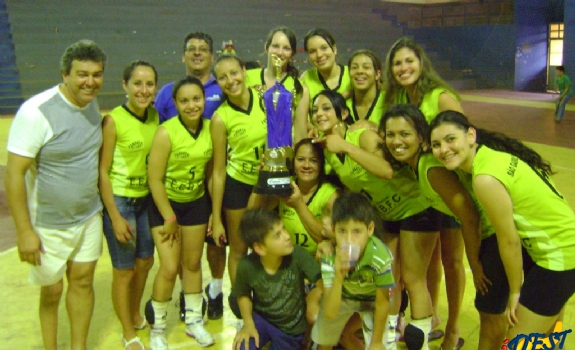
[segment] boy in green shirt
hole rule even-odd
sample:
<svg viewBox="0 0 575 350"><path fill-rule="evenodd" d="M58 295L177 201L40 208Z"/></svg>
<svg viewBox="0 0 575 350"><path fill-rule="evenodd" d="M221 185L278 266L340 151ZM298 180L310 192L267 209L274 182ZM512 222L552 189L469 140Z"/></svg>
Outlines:
<svg viewBox="0 0 575 350"><path fill-rule="evenodd" d="M558 123L562 120L565 110L566 105L568 102L574 95L573 89L571 85L571 82L568 76L564 74L564 66L556 66L556 87L559 92L560 96L557 100L556 107L555 121Z"/></svg>
<svg viewBox="0 0 575 350"><path fill-rule="evenodd" d="M289 234L285 229L276 211L249 210L244 213L240 223L240 236L253 252L240 260L229 304L237 317L243 318L244 326L235 336L233 349L259 349L271 340L270 350L299 350L307 327L305 292L305 278L314 284L322 276L319 266L304 248L293 245ZM233 301L237 296L237 304Z"/></svg>
<svg viewBox="0 0 575 350"><path fill-rule="evenodd" d="M359 193L348 192L339 197L334 204L332 212L332 220L336 242L335 254L329 257L323 255L321 269L324 289L320 311L311 335L314 342L318 344L318 350L330 349L337 344L342 330L353 313L358 312L363 319L363 330L366 348L373 349L385 349L383 342L389 307L389 291L394 285L391 267L393 259L387 247L377 238L372 236L374 231L376 215L368 199Z"/></svg>

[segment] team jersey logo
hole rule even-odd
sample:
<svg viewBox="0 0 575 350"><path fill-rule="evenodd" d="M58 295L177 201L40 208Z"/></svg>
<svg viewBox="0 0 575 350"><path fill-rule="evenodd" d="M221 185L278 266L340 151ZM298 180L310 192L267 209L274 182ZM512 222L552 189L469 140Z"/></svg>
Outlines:
<svg viewBox="0 0 575 350"><path fill-rule="evenodd" d="M221 101L221 97L219 95L215 94L211 96L207 96L206 99L208 101Z"/></svg>
<svg viewBox="0 0 575 350"><path fill-rule="evenodd" d="M185 159L190 157L190 154L186 151L179 151L174 154L174 157L178 159Z"/></svg>
<svg viewBox="0 0 575 350"><path fill-rule="evenodd" d="M247 132L248 131L244 128L239 128L241 129L237 129L232 133L231 137L233 138L236 138L245 135Z"/></svg>
<svg viewBox="0 0 575 350"><path fill-rule="evenodd" d="M128 147L128 149L133 150L142 149L144 147L144 143L141 141L133 141Z"/></svg>

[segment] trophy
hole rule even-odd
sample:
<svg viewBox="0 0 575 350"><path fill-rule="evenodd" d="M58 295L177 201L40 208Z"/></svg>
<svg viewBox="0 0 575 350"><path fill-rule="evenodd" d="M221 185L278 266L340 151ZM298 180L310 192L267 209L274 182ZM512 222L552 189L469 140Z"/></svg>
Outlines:
<svg viewBox="0 0 575 350"><path fill-rule="evenodd" d="M282 60L273 54L272 57L276 71L276 83L272 88L265 91L265 86L260 91L260 95L263 99L267 122L267 137L264 166L260 171L258 177L258 181L253 189L255 193L264 195L283 196L290 196L292 192L290 173L286 165L286 160L293 157L292 142L292 118L293 94L289 91L280 83L281 77L281 68Z"/></svg>

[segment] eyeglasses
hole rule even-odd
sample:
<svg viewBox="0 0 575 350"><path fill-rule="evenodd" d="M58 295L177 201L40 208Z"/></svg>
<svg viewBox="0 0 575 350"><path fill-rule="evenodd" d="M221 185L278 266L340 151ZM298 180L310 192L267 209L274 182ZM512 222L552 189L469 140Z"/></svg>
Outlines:
<svg viewBox="0 0 575 350"><path fill-rule="evenodd" d="M191 46L190 48L189 46L186 50L187 53L192 53L199 52L203 54L206 54L210 52L208 47L197 47Z"/></svg>

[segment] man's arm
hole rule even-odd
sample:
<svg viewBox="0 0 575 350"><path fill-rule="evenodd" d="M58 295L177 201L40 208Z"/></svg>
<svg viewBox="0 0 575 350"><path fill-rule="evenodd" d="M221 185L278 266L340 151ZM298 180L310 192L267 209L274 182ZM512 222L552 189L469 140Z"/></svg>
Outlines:
<svg viewBox="0 0 575 350"><path fill-rule="evenodd" d="M41 265L40 252L43 252L42 244L37 234L32 227L27 200L27 194L25 180L26 173L33 163L34 159L18 155L8 151L8 157L7 168L5 178L5 185L8 204L16 227L17 237L17 243L20 259L22 261L27 262L33 265Z"/></svg>

